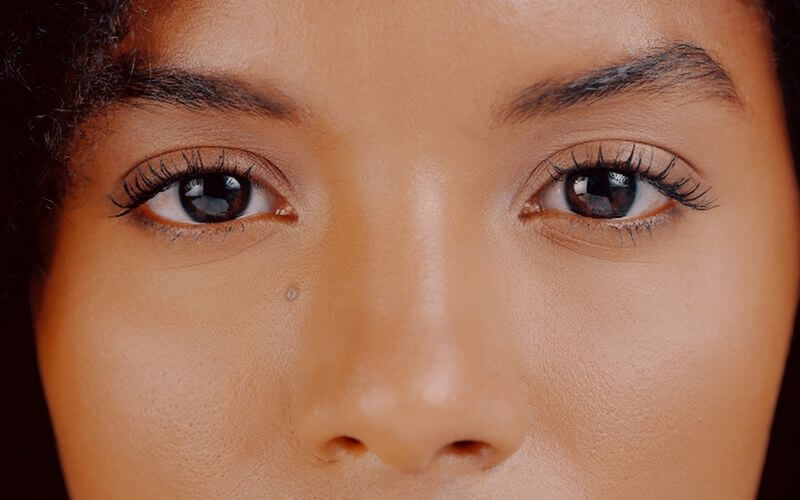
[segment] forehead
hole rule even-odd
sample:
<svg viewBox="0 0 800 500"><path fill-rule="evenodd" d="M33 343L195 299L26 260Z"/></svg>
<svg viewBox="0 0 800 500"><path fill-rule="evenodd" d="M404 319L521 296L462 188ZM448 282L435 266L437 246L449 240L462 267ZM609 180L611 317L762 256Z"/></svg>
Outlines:
<svg viewBox="0 0 800 500"><path fill-rule="evenodd" d="M135 2L141 28L137 33L155 55L186 55L187 51L210 57L237 54L234 62L245 64L265 55L288 58L300 54L308 58L340 51L357 51L358 58L350 57L353 64L371 64L373 56L391 56L391 61L434 59L440 57L463 58L465 48L470 54L483 55L522 49L537 51L546 59L564 57L585 59L606 51L630 51L657 41L672 40L731 42L742 35L742 28L760 20L760 10L753 2L742 0L708 0L701 2L686 2L674 0L484 0L415 1L401 2L390 0L176 0L164 2Z"/></svg>

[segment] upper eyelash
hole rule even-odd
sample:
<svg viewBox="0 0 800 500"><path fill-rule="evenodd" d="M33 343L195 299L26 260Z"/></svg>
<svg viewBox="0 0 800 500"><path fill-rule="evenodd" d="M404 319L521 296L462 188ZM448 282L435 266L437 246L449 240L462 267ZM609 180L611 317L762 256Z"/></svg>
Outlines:
<svg viewBox="0 0 800 500"><path fill-rule="evenodd" d="M582 171L595 169L616 171L633 176L649 183L666 196L677 201L683 205L696 210L709 210L716 206L715 201L706 198L711 188L688 176L672 182L665 182L677 163L678 155L673 155L668 164L656 172L653 166L653 155L648 165L643 165L643 155L639 155L635 161L636 145L633 145L630 152L624 160L618 155L612 160L605 160L602 147L598 147L598 152L595 159L583 162L577 159L573 150L571 156L573 165L565 168L550 162L551 170L550 175L554 183L563 179L566 175Z"/></svg>
<svg viewBox="0 0 800 500"><path fill-rule="evenodd" d="M180 153L187 167L179 172L173 172L165 163L163 159L159 159L157 169L153 164L153 160L149 160L142 165L136 168L132 180L124 179L122 183L122 189L128 199L122 203L110 194L106 195L109 201L122 210L110 216L114 218L121 217L131 212L151 199L157 194L168 189L175 183L198 174L224 174L233 175L252 182L252 177L251 173L253 165L242 171L235 165L231 166L225 161L226 153L224 148L213 165L205 165L201 154L196 150Z"/></svg>

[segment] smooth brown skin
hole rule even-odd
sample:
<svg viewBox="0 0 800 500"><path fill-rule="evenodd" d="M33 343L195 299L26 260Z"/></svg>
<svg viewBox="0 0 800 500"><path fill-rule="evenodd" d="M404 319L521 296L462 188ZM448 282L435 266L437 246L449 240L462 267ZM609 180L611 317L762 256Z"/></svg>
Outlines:
<svg viewBox="0 0 800 500"><path fill-rule="evenodd" d="M741 1L522 1L438 2L188 1L150 10L136 25L126 46L151 63L232 76L256 89L273 84L303 106L303 116L293 123L243 113L195 112L154 104L114 107L99 120L101 133L76 145L76 183L61 213L49 274L42 284L35 314L40 365L68 486L74 498L508 497L513 498L748 498L756 490L797 299L798 199L777 84L768 57L767 33L757 10ZM523 189L527 174L551 155L585 142L611 140L656 145L694 164L712 188L718 206L703 212L682 208L679 215L638 237L635 247L555 217L521 224L519 215L527 198L548 183L542 176ZM282 193L298 214L295 224L260 219L239 224L236 231L179 237L117 217L106 197L134 164L170 150L215 145L253 152L275 160L293 187ZM497 123L493 114L510 94L537 81L581 74L677 39L704 47L729 72L743 104L739 107L713 99L631 95L518 123Z"/></svg>

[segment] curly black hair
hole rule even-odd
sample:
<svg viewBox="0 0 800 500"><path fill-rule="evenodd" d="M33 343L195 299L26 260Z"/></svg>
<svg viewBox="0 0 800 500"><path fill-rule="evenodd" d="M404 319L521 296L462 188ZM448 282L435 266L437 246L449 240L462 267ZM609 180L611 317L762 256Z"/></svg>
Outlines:
<svg viewBox="0 0 800 500"><path fill-rule="evenodd" d="M3 257L0 261L0 316L2 320L2 350L7 359L2 363L8 388L9 404L7 436L14 436L10 446L1 447L20 457L9 471L14 479L3 483L29 497L67 496L60 476L53 440L36 369L29 301L29 281L42 270L47 246L43 241L66 188L66 146L82 119L113 97L119 75L111 54L124 37L133 8L129 0L6 0L0 7L0 116L4 125L0 140L0 236ZM785 375L759 495L765 498L800 492L791 465L800 461L800 437L797 429L800 380L798 354L798 336L795 332ZM800 0L761 0L771 28L776 66L782 87L796 168L800 178Z"/></svg>

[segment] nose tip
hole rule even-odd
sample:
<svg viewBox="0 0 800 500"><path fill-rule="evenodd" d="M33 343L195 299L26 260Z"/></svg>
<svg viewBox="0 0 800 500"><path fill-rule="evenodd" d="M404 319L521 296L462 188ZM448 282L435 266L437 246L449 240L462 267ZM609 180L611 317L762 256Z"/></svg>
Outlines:
<svg viewBox="0 0 800 500"><path fill-rule="evenodd" d="M372 453L383 463L402 471L413 472L420 472L425 470L446 468L451 471L485 470L493 467L506 458L497 448L485 442L473 440L460 440L452 442L431 453L434 448L427 449L408 446L391 449L371 449L355 438L345 437L332 440L324 453L329 456L334 456L333 461L340 459L343 453L350 455L360 456Z"/></svg>
<svg viewBox="0 0 800 500"><path fill-rule="evenodd" d="M370 447L358 439L348 436L342 436L329 440L322 448L319 453L325 460L335 462L350 457L361 457L372 453L383 463L403 471L418 472L428 469L445 467L449 469L484 470L495 466L505 458L496 447L482 441L472 440L457 440L443 446L433 453L430 452L436 447L429 448L410 446L396 446L391 449Z"/></svg>
<svg viewBox="0 0 800 500"><path fill-rule="evenodd" d="M339 406L316 412L301 424L300 437L304 445L320 458L329 462L376 459L382 464L406 472L419 472L428 470L473 471L490 469L502 462L518 449L524 436L522 423L517 412L510 405L495 401L467 411L460 411L456 406L434 406L422 404L403 410L391 405L381 408L370 407L365 411L365 405Z"/></svg>

